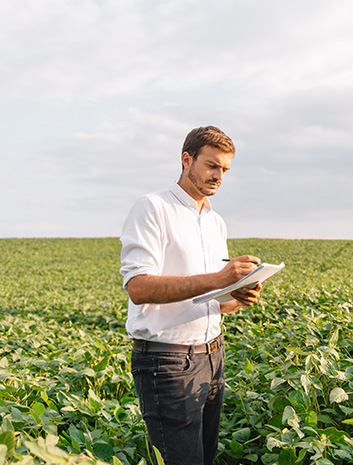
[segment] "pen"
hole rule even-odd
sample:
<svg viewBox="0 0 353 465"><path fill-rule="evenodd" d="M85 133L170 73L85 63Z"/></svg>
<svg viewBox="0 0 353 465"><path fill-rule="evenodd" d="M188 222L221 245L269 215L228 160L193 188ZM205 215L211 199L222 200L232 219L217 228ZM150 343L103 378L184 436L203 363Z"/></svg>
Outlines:
<svg viewBox="0 0 353 465"><path fill-rule="evenodd" d="M260 265L261 263L250 261L250 263L252 263L256 265ZM222 261L228 262L232 260L230 259L222 259Z"/></svg>

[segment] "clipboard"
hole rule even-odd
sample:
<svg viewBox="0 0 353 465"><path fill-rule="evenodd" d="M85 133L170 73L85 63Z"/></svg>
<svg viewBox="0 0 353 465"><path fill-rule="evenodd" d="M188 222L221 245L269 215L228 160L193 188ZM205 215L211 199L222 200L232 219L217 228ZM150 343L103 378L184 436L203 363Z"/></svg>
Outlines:
<svg viewBox="0 0 353 465"><path fill-rule="evenodd" d="M243 287L254 288L257 284L262 282L272 276L283 268L286 265L282 262L281 264L277 265L264 263L260 265L254 270L246 276L240 280L233 284L222 289L211 292L194 298L192 301L195 305L209 301L213 299L217 300L220 304L233 300L231 293L236 290L243 288Z"/></svg>

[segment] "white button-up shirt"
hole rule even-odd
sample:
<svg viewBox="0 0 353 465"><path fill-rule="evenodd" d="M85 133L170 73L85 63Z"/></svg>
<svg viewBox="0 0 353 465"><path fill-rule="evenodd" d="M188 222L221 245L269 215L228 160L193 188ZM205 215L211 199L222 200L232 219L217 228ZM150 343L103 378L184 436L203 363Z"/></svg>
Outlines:
<svg viewBox="0 0 353 465"><path fill-rule="evenodd" d="M130 279L139 275L169 276L192 275L219 271L224 265L222 258L228 257L225 223L219 215L212 210L210 203L207 198L200 214L196 201L185 192L178 184L174 183L171 187L141 197L132 208L125 222L120 240L122 244L121 259L122 266L120 271L123 277L124 289ZM149 304L135 305L130 298L126 328L129 336L134 339L183 344L201 344L219 336L221 315L219 303L215 300L197 305L193 304L191 299L167 304Z"/></svg>

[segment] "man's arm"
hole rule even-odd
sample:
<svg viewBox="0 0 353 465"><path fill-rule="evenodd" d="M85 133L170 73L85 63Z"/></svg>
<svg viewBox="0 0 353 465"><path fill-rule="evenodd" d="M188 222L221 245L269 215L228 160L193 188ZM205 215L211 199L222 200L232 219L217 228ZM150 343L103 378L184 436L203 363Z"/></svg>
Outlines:
<svg viewBox="0 0 353 465"><path fill-rule="evenodd" d="M139 275L133 278L128 282L127 287L130 297L135 305L149 303L159 304L176 302L192 298L205 293L228 286L241 279L255 269L257 266L250 262L261 262L257 257L247 255L232 259L223 269L218 272L189 276L165 276ZM239 302L239 306L246 305L249 299L242 298Z"/></svg>

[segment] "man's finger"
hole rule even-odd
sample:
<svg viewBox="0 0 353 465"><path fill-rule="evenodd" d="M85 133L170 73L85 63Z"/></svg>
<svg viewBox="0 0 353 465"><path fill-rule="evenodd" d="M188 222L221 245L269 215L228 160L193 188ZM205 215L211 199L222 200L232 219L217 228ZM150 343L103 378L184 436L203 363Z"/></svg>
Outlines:
<svg viewBox="0 0 353 465"><path fill-rule="evenodd" d="M241 262L251 262L256 264L260 264L261 263L261 259L255 256L248 255L244 255L242 256L236 257L232 260L235 260Z"/></svg>
<svg viewBox="0 0 353 465"><path fill-rule="evenodd" d="M258 284L255 289L250 289L245 287L240 290L236 291L233 291L231 295L234 299L238 300L240 304L244 306L248 306L253 304L257 302L260 297L260 293L259 292L261 288L261 284Z"/></svg>

